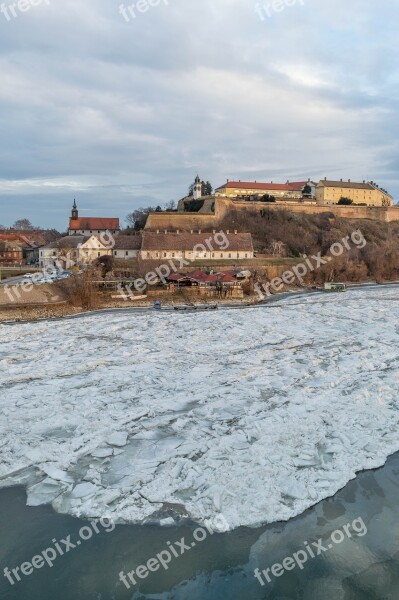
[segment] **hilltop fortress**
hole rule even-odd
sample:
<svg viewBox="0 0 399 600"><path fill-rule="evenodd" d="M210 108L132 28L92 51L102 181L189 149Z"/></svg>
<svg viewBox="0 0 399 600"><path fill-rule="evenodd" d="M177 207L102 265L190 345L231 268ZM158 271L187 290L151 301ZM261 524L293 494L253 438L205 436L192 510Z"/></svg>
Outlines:
<svg viewBox="0 0 399 600"><path fill-rule="evenodd" d="M149 213L145 228L151 230L169 231L214 230L231 211L238 211L261 214L266 210L282 210L309 214L332 213L337 217L351 219L367 219L388 222L399 220L399 207L395 206L393 198L387 191L373 182L332 181L325 179L316 184L310 180L283 184L231 181L216 189L215 194L211 196L202 196L200 179L197 175L192 195L179 200L178 212ZM341 204L344 200L348 204Z"/></svg>

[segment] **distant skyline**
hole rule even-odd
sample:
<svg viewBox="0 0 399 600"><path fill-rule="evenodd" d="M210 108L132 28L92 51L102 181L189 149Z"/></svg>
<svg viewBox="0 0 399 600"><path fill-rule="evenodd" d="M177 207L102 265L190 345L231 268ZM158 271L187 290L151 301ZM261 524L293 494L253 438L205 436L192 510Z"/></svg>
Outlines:
<svg viewBox="0 0 399 600"><path fill-rule="evenodd" d="M75 195L82 215L125 216L139 206L163 204L184 196L196 173L216 187L230 179L276 181L331 178L375 181L399 200L398 153L398 45L396 27L399 15L399 5L363 0L305 0L284 3L283 10L259 9L262 3L233 0L204 0L200 3L166 0L144 12L135 12L127 21L120 12L120 0L51 0L9 19L0 13L0 223L9 227L16 219L26 217L37 225L65 230Z"/></svg>

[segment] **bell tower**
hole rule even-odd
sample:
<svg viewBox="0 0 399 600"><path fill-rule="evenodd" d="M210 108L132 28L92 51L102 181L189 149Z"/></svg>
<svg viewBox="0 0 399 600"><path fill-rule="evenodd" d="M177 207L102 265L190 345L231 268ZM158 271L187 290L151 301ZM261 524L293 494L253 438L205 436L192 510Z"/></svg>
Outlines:
<svg viewBox="0 0 399 600"><path fill-rule="evenodd" d="M74 201L71 215L71 219L74 220L78 219L78 211L76 203L76 199L74 197Z"/></svg>
<svg viewBox="0 0 399 600"><path fill-rule="evenodd" d="M202 196L202 184L198 174L197 174L194 185L193 196L195 200L200 199Z"/></svg>

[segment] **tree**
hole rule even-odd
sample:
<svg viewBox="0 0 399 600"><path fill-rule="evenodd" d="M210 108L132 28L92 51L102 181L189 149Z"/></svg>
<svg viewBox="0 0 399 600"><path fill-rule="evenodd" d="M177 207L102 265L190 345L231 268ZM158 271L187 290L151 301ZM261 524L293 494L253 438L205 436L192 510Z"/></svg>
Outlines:
<svg viewBox="0 0 399 600"><path fill-rule="evenodd" d="M312 189L310 185L308 184L306 184L302 191L302 196L305 197L311 197L312 193Z"/></svg>
<svg viewBox="0 0 399 600"><path fill-rule="evenodd" d="M35 229L29 219L25 218L16 221L13 226L13 229L22 230L33 230Z"/></svg>
<svg viewBox="0 0 399 600"><path fill-rule="evenodd" d="M269 248L268 249L270 254L274 256L286 256L286 245L284 242L280 241L273 240L270 244Z"/></svg>
<svg viewBox="0 0 399 600"><path fill-rule="evenodd" d="M213 188L210 182L208 180L206 183L202 182L202 195L205 196L211 196L213 192Z"/></svg>
<svg viewBox="0 0 399 600"><path fill-rule="evenodd" d="M137 209L130 213L126 217L126 221L129 227L135 229L136 231L140 230L144 228L147 220L148 215L150 212L154 212L155 209L152 207L147 207L145 208L141 208Z"/></svg>
<svg viewBox="0 0 399 600"><path fill-rule="evenodd" d="M165 204L165 210L168 211L172 212L176 211L177 207L176 206L176 202L173 200L172 200Z"/></svg>
<svg viewBox="0 0 399 600"><path fill-rule="evenodd" d="M345 197L341 197L339 201L338 200L338 205L352 205L354 201L349 198Z"/></svg>
<svg viewBox="0 0 399 600"><path fill-rule="evenodd" d="M114 260L113 256L107 255L103 255L98 258L95 262L95 264L101 267L102 275L103 278L105 278L106 274L112 271L114 266Z"/></svg>

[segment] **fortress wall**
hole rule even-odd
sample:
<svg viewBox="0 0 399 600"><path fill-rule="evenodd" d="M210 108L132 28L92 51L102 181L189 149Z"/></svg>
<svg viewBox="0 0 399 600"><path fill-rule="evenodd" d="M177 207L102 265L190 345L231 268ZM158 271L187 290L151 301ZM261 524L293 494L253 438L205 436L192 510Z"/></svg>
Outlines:
<svg viewBox="0 0 399 600"><path fill-rule="evenodd" d="M193 230L198 232L200 230L205 231L214 229L217 225L218 220L215 214L191 213L169 212L171 213L150 213L146 221L145 229L154 231L158 230L163 231L167 230L172 231L178 230L185 231Z"/></svg>
<svg viewBox="0 0 399 600"><path fill-rule="evenodd" d="M185 231L196 230L208 231L217 228L223 217L232 210L241 210L245 212L259 213L264 209L277 210L284 210L296 213L314 214L331 213L341 218L356 219L366 219L377 220L386 222L399 221L399 207L377 207L324 205L296 203L272 203L256 202L234 201L227 198L217 197L215 201L215 213L185 213L179 212L149 213L145 229L152 230L169 231L180 230Z"/></svg>
<svg viewBox="0 0 399 600"><path fill-rule="evenodd" d="M240 210L254 212L259 212L266 209L277 210L286 210L292 212L310 214L332 213L338 217L352 219L365 219L378 220L386 222L399 221L399 207L383 207L351 206L325 205L295 203L285 203L241 202L236 201L232 202L227 201L231 207ZM223 199L224 204L226 199Z"/></svg>

